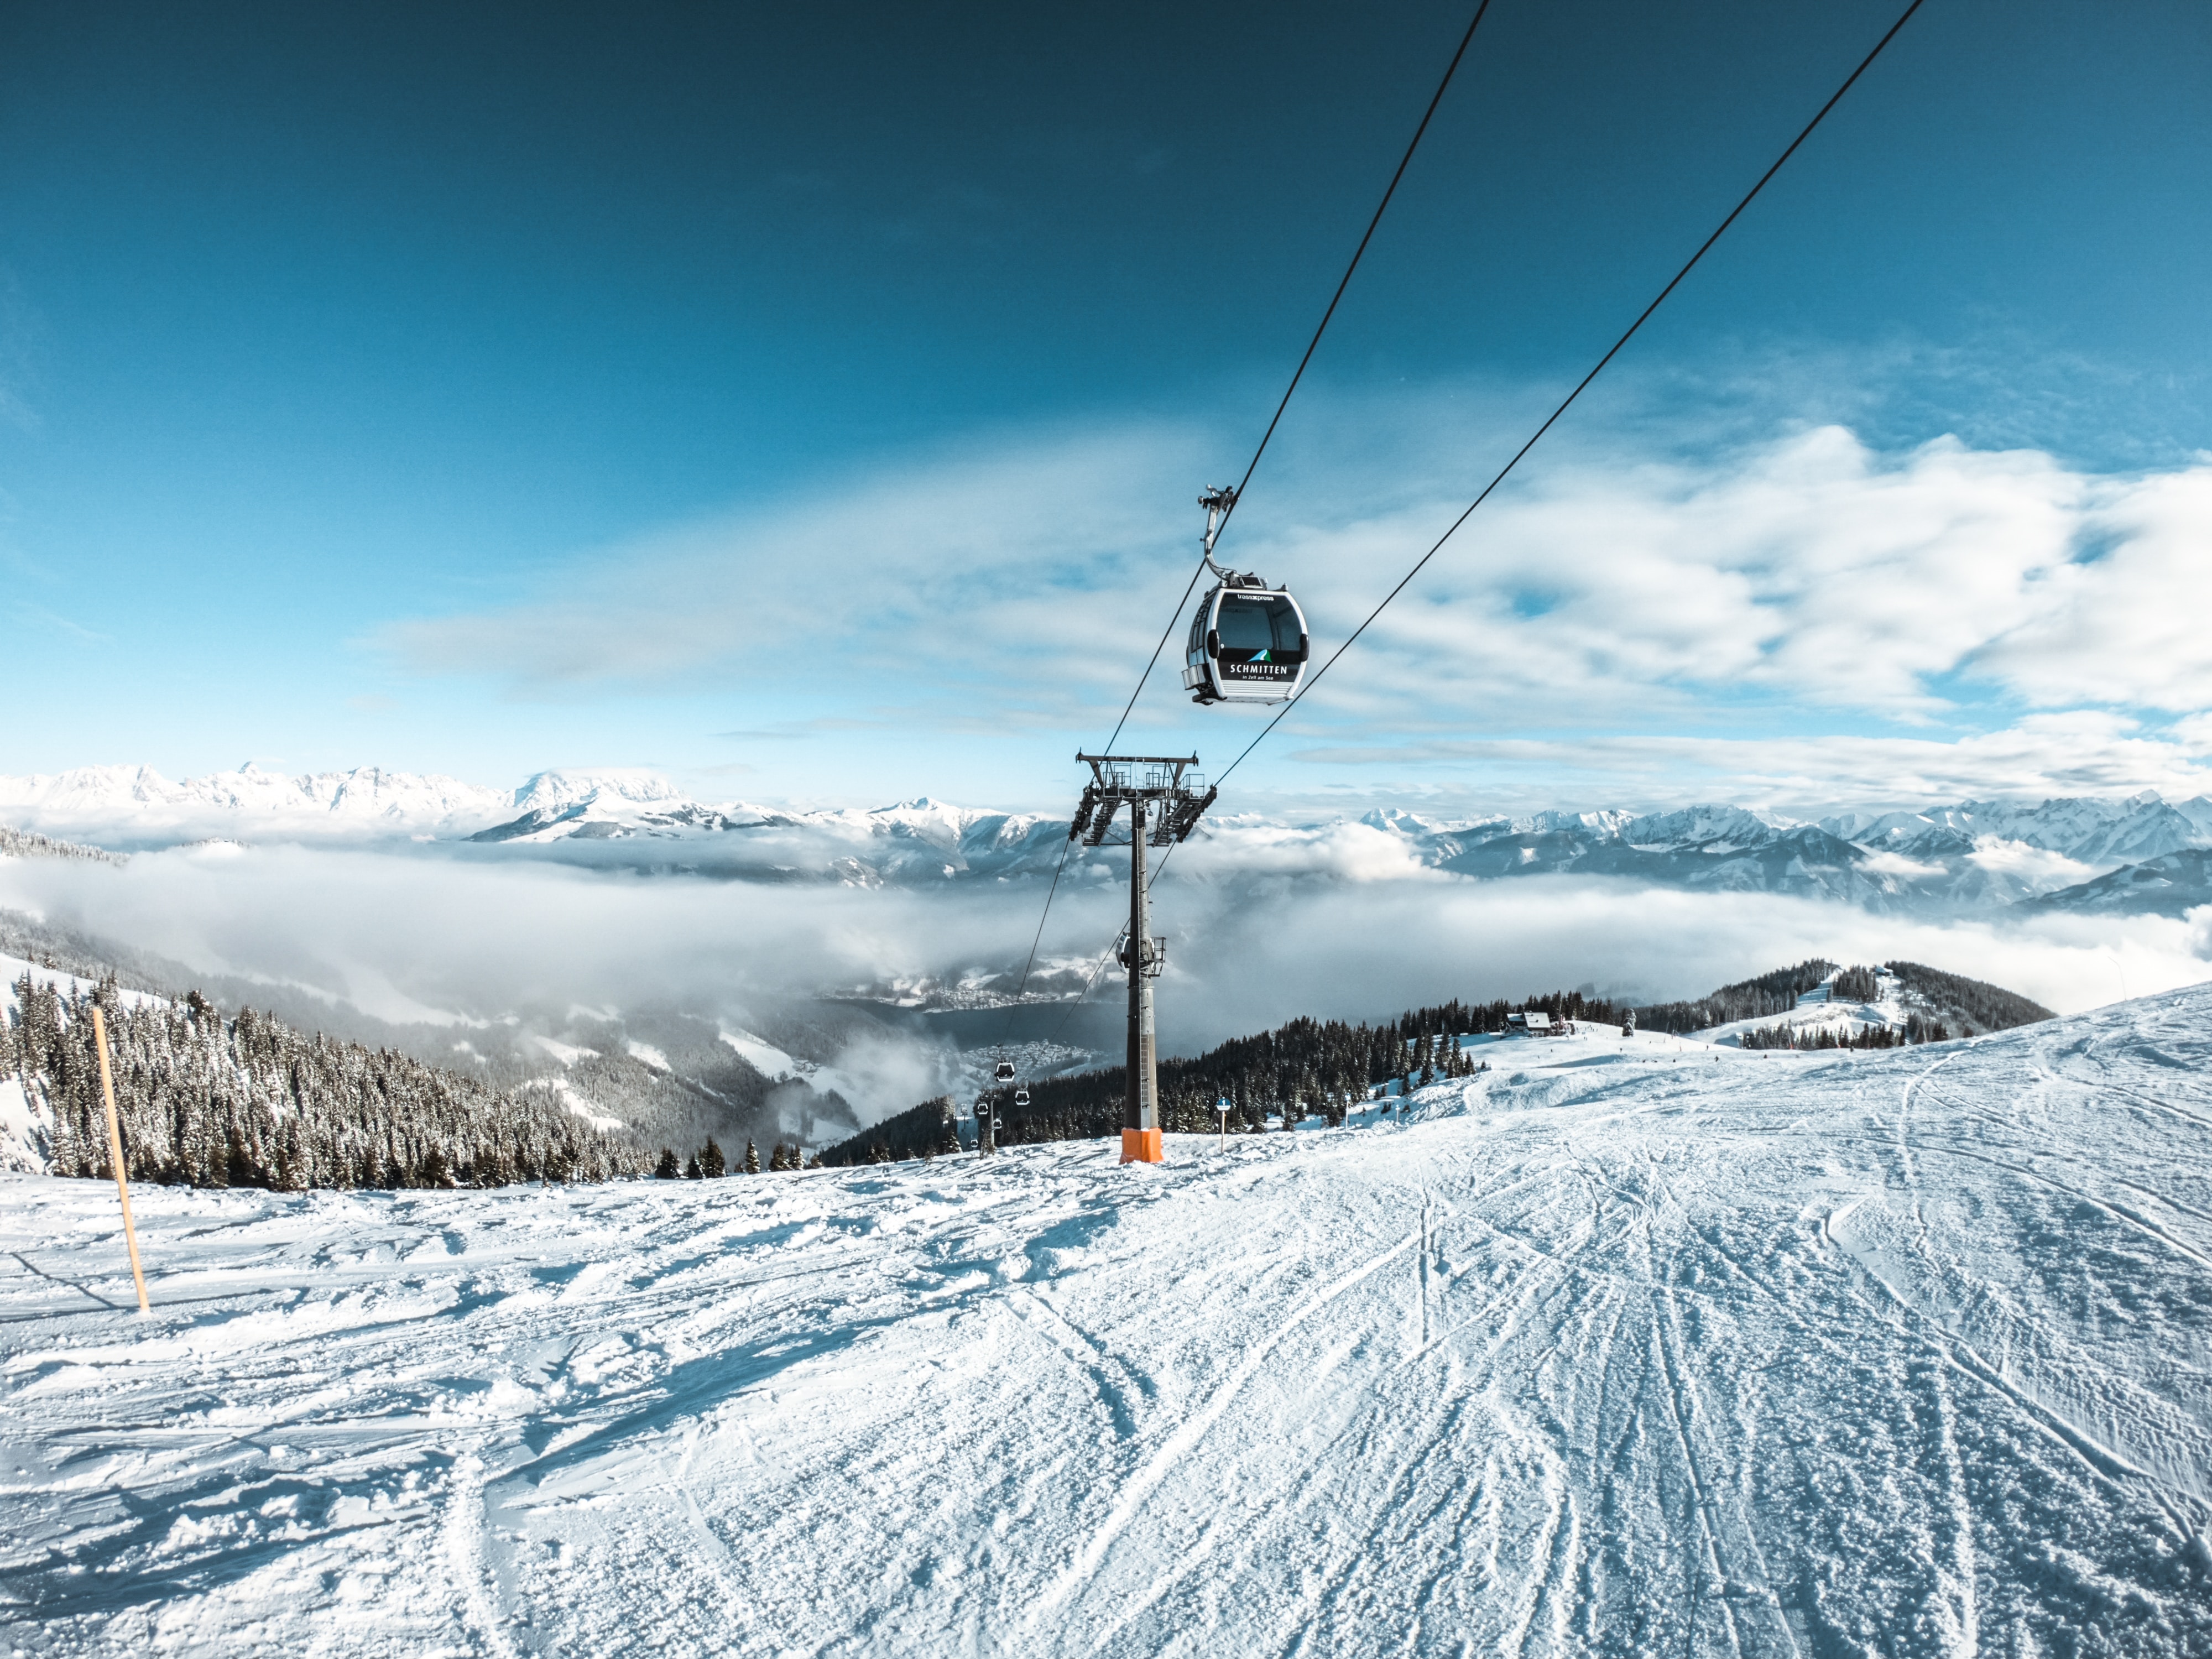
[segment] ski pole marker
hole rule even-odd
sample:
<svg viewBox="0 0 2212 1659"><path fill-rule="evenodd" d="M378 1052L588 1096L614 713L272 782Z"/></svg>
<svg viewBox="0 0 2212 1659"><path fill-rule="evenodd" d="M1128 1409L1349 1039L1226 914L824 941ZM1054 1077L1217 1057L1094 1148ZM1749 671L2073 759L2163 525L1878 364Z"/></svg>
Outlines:
<svg viewBox="0 0 2212 1659"><path fill-rule="evenodd" d="M142 1315L151 1311L136 1238L112 1081L109 1052L102 1009L95 1003L91 1011L111 1151L111 1162L118 1192L126 1242L135 1282L139 1310Z"/></svg>

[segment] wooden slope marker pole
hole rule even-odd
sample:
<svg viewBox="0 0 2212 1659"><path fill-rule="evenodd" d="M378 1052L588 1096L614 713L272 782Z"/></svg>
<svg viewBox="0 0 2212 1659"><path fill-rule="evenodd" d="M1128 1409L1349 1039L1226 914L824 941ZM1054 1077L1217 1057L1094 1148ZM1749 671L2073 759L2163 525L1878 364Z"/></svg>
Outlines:
<svg viewBox="0 0 2212 1659"><path fill-rule="evenodd" d="M113 1091L108 1046L101 1008L96 1004L91 1009L111 1149L111 1160L118 1191L126 1241L136 1286L139 1310L142 1315L150 1311L132 1217L119 1128L119 1120Z"/></svg>

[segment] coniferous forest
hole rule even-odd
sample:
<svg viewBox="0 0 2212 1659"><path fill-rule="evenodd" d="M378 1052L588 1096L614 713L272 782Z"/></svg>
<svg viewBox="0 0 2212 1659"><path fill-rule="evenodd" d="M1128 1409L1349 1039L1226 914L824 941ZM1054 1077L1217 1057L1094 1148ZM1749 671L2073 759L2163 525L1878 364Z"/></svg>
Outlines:
<svg viewBox="0 0 2212 1659"><path fill-rule="evenodd" d="M1618 1023L1627 1018L1623 1007L1580 992L1553 992L1519 1002L1449 1003L1408 1012L1375 1025L1300 1018L1271 1031L1232 1040L1192 1059L1163 1057L1158 1063L1163 1125L1172 1132L1203 1132L1221 1127L1217 1101L1229 1100L1231 1132L1255 1133L1269 1117L1318 1115L1337 1123L1376 1086L1397 1079L1413 1087L1467 1073L1478 1062L1460 1054L1458 1036L1504 1030L1508 1014L1522 1008L1544 1009L1556 1018ZM1030 1104L1017 1108L1011 1086L986 1093L997 1109L997 1143L1005 1146L1111 1135L1120 1131L1125 1088L1123 1067L1116 1066L1029 1082ZM823 1165L854 1164L934 1153L945 1148L941 1127L950 1104L931 1101L872 1127L818 1155Z"/></svg>
<svg viewBox="0 0 2212 1659"><path fill-rule="evenodd" d="M1838 970L1834 963L1815 958L1721 988L1695 1001L1634 1006L1578 991L1533 994L1519 1002L1450 1003L1413 1010L1375 1025L1299 1018L1268 1032L1232 1040L1192 1059L1163 1058L1158 1062L1162 1125L1171 1133L1207 1133L1224 1124L1216 1103L1228 1100L1227 1131L1256 1133L1271 1117L1287 1124L1316 1116L1337 1124L1376 1086L1397 1079L1407 1090L1465 1073L1480 1062L1460 1052L1459 1036L1505 1031L1511 1012L1540 1009L1553 1018L1681 1033L1786 1012ZM2051 1018L2051 1011L2002 988L1904 962L1888 963L1912 1006L1902 1033L1873 1033L1855 1041L1799 1035L1801 1046L1878 1048L1945 1040ZM1017 1108L1012 1085L987 1091L981 1098L995 1112L997 1144L1006 1146L1112 1136L1121 1130L1126 1087L1124 1067L1115 1066L1028 1081L1029 1105ZM820 1152L817 1164L846 1166L927 1157L957 1149L953 1103L940 1097L898 1114ZM1870 1001L1878 991L1875 969L1845 968L1835 981L1837 1001ZM1754 1031L1743 1042L1753 1048L1792 1047L1790 1034Z"/></svg>
<svg viewBox="0 0 2212 1659"><path fill-rule="evenodd" d="M106 1018L128 1173L136 1181L277 1188L496 1186L520 1181L597 1181L633 1176L711 1177L763 1169L757 1143L730 1157L712 1135L686 1158L610 1116L581 1116L560 1103L568 1094L596 1105L589 1088L550 1091L526 1080L513 1087L428 1064L405 1053L304 1032L248 1007L229 1019L196 991L170 1003L122 992L111 977L96 994ZM1516 1009L1542 1010L1553 1018L1680 1032L1784 1011L1836 969L1815 959L1725 988L1698 1001L1632 1008L1581 991L1423 1007L1374 1025L1304 1018L1184 1058L1162 1058L1158 1069L1163 1127L1189 1133L1225 1127L1243 1133L1316 1115L1335 1124L1379 1086L1396 1080L1405 1092L1474 1069L1460 1037L1502 1031ZM66 997L27 974L16 985L15 1017L0 1020L0 1077L16 1076L52 1115L55 1174L103 1176L111 1171L88 994ZM1850 1037L1771 1028L1746 1034L1743 1047L1888 1047L1996 1030L2051 1017L2040 1006L1994 986L1903 961L1889 964L1912 1006L1905 1030ZM1016 1107L1012 1086L987 1092L1000 1146L1111 1136L1120 1129L1125 1085L1121 1066L1029 1081L1027 1105ZM955 1103L940 1096L819 1152L814 1166L847 1166L958 1152ZM1853 967L1837 978L1838 1000L1863 1001L1875 994L1875 970ZM801 1147L775 1139L764 1164L772 1172L801 1168Z"/></svg>
<svg viewBox="0 0 2212 1659"><path fill-rule="evenodd" d="M1637 1024L1641 1029L1680 1034L1700 1030L1738 1020L1784 1013L1796 1006L1799 997L1822 983L1838 965L1824 959L1814 958L1751 979L1725 986L1697 1000L1651 1005L1636 1010ZM1871 969L1847 969L1849 975L1865 975L1866 995L1871 997Z"/></svg>
<svg viewBox="0 0 2212 1659"><path fill-rule="evenodd" d="M499 1186L519 1181L596 1181L648 1171L651 1158L627 1132L602 1128L531 1091L499 1090L398 1053L301 1032L248 1007L229 1021L196 992L173 1005L125 996L110 983L101 992L127 1173L134 1180L210 1187L254 1186L275 1188ZM0 1021L0 1075L15 1075L51 1111L54 1174L103 1176L112 1172L88 995L65 998L27 974L15 984L15 1018Z"/></svg>
<svg viewBox="0 0 2212 1659"><path fill-rule="evenodd" d="M646 1148L681 1148L675 1174L699 1165L708 1140L738 1148L757 1139L764 1169L781 1171L803 1165L799 1144L786 1136L789 1119L806 1133L823 1127L843 1134L859 1121L848 1103L835 1092L764 1075L720 1039L714 1023L675 1012L656 1012L641 1024L611 1015L596 1026L572 1019L563 1034L574 1040L562 1058L550 1058L525 1042L455 1042L443 1029L385 1025L340 1006L332 1012L355 1029L307 1036L298 1015L307 1000L294 995L291 1018L256 1006L247 1023L313 1047L366 1055L389 1075L411 1066L414 1093L518 1103L560 1127L592 1125ZM174 988L191 982L186 966L15 912L0 909L0 951L101 988L112 1026L125 1004L163 1003L195 1012L203 1024L216 1018L216 1007L246 1007L249 984L219 978L216 994ZM0 1004L0 1081L17 1075L20 1048L4 1006ZM795 1048L818 1048L836 1034L787 1020L781 1027ZM35 1064L21 1081L41 1104L58 1097ZM651 1062L629 1051L633 1030L654 1044ZM729 1174L744 1168L733 1156Z"/></svg>

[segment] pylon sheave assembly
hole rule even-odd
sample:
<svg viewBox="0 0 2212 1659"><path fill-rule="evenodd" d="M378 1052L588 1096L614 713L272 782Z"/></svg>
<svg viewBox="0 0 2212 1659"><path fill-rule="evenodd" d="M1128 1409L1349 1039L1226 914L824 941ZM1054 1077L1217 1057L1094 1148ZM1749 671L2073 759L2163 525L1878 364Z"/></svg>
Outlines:
<svg viewBox="0 0 2212 1659"><path fill-rule="evenodd" d="M1099 847L1125 807L1129 811L1132 849L1130 917L1120 957L1128 981L1128 1026L1121 1163L1159 1163L1164 1158L1158 1092L1154 982L1165 967L1164 942L1151 934L1146 854L1147 848L1164 848L1185 840L1218 793L1196 774L1197 757L1079 755L1076 758L1091 766L1092 781L1085 787L1068 836Z"/></svg>

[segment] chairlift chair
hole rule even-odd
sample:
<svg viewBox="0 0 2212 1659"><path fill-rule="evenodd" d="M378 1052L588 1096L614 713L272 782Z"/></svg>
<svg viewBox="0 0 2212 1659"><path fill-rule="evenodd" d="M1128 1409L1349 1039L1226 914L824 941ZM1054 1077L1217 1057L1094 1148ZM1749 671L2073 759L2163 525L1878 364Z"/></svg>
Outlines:
<svg viewBox="0 0 2212 1659"><path fill-rule="evenodd" d="M1015 1067L1010 1060L1000 1058L994 1066L994 1081L1001 1085L1012 1081L1016 1074Z"/></svg>
<svg viewBox="0 0 2212 1659"><path fill-rule="evenodd" d="M1024 1087L1017 1087L1014 1092L1013 1103L1016 1108L1026 1108L1030 1103L1030 1091Z"/></svg>
<svg viewBox="0 0 2212 1659"><path fill-rule="evenodd" d="M1194 610L1188 635L1182 684L1196 702L1281 702L1296 696L1304 679L1310 655L1310 637L1303 611L1288 589L1269 587L1258 574L1228 570L1216 563L1212 556L1216 537L1237 497L1233 488L1206 491L1199 500L1208 514L1203 556L1218 580Z"/></svg>

